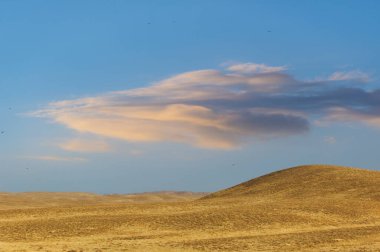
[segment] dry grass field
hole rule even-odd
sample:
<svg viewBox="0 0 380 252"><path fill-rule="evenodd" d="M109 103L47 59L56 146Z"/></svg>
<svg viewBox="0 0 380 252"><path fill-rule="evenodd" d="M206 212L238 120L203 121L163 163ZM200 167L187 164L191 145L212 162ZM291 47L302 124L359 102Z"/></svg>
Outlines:
<svg viewBox="0 0 380 252"><path fill-rule="evenodd" d="M117 194L101 195L92 193L70 192L36 192L14 193L0 193L0 210L9 209L52 207L77 206L84 206L121 203L141 203L166 202L191 201L207 195L207 193L181 192L167 191L162 191L160 192L152 192L132 194Z"/></svg>
<svg viewBox="0 0 380 252"><path fill-rule="evenodd" d="M166 202L164 197L156 195L154 200L147 194L145 199L126 201L127 196L119 195L102 196L87 194L57 194L54 201L54 193L50 194L41 193L26 195L0 194L0 251L177 251L380 251L380 172L344 167L315 165L291 168L273 173L254 179L231 188L196 199L202 195L183 195L172 202Z"/></svg>

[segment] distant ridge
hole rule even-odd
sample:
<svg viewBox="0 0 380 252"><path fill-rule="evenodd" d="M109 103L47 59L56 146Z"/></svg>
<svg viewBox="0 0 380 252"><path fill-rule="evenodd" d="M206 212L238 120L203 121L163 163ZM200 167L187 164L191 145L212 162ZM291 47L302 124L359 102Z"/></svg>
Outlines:
<svg viewBox="0 0 380 252"><path fill-rule="evenodd" d="M60 206L85 205L113 204L122 203L136 203L169 202L189 201L197 199L208 194L207 193L197 192L175 191L160 191L158 192L149 192L130 194L108 194L104 195L92 193L80 192L24 192L18 193L0 192L0 210L5 209L25 208L46 207L56 207Z"/></svg>
<svg viewBox="0 0 380 252"><path fill-rule="evenodd" d="M335 197L368 199L380 201L380 172L376 171L349 167L326 165L305 165L290 168L274 172L242 183L237 185L205 196L200 200L209 199L218 199L248 197L265 197L286 199L310 197Z"/></svg>

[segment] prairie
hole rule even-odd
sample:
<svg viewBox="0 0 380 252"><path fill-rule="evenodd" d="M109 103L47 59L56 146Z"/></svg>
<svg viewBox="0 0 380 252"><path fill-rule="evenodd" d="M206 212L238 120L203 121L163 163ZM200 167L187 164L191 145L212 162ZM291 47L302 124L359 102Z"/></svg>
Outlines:
<svg viewBox="0 0 380 252"><path fill-rule="evenodd" d="M191 251L380 251L380 172L354 168L322 165L296 167L275 172L243 183L227 189L207 195L200 193L178 193L170 192L171 197L163 196L166 192L133 196L133 200L127 195L99 195L75 193L52 193L0 194L0 251Z"/></svg>

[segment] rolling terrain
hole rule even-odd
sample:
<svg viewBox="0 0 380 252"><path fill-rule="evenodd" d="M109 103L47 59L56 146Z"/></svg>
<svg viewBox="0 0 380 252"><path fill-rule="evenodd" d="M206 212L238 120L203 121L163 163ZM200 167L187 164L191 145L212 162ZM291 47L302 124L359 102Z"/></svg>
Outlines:
<svg viewBox="0 0 380 252"><path fill-rule="evenodd" d="M18 195L0 195L0 251L198 251L380 251L380 172L354 168L322 165L311 165L291 168L272 173L208 195L197 194L167 203L164 196L154 202L147 200L118 202L124 195L96 196L103 199L98 202L86 194L75 193L58 195L53 205L43 204L46 200L53 197L54 193L33 194L33 200L17 201Z"/></svg>
<svg viewBox="0 0 380 252"><path fill-rule="evenodd" d="M0 210L5 209L39 208L44 207L49 207L78 206L82 205L85 206L106 204L129 203L175 202L178 201L189 201L194 200L206 195L207 193L184 192L168 191L163 191L159 192L151 192L131 194L110 194L102 195L93 193L71 192L34 192L12 193L0 193Z"/></svg>

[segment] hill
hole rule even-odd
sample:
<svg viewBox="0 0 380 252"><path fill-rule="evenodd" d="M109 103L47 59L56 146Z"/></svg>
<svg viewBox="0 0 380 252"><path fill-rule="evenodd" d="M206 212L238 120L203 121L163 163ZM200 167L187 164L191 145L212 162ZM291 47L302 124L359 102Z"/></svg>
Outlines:
<svg viewBox="0 0 380 252"><path fill-rule="evenodd" d="M286 199L302 199L306 197L332 197L351 198L370 199L380 201L380 171L375 171L348 167L327 165L306 165L286 169L278 171L250 180L229 188L207 195L201 199L214 199L229 198L248 197Z"/></svg>
<svg viewBox="0 0 380 252"><path fill-rule="evenodd" d="M191 201L206 195L207 193L196 192L166 191L162 191L158 192L150 192L130 194L108 194L104 195L92 193L74 192L28 192L16 193L0 192L0 209L30 208L43 207L51 207L76 206L80 205L85 206L104 204L131 203L141 203L164 202Z"/></svg>
<svg viewBox="0 0 380 252"><path fill-rule="evenodd" d="M84 193L26 193L6 195L0 195L0 205L11 207L13 209L0 209L0 251L157 251L275 251L380 251L380 202L379 198L380 172L353 168L322 165L311 165L291 168L268 174L199 199L200 195L193 197L191 193L164 192L129 195L100 195Z"/></svg>

